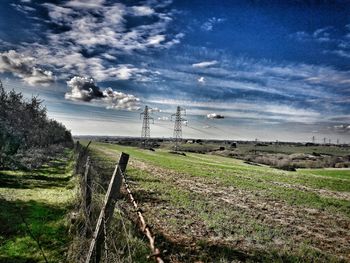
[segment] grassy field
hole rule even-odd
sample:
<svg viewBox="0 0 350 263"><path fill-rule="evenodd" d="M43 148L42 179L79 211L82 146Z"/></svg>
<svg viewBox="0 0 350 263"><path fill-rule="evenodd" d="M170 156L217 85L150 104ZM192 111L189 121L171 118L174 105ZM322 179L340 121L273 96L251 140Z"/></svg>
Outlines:
<svg viewBox="0 0 350 263"><path fill-rule="evenodd" d="M68 230L69 225L68 222L67 213L71 208L76 192L76 181L72 178L73 162L71 159L71 153L67 151L62 157L56 159L36 170L30 172L18 171L0 171L0 262L16 263L23 262L45 262L43 253L49 262L66 262L66 253L69 245Z"/></svg>
<svg viewBox="0 0 350 263"><path fill-rule="evenodd" d="M237 261L254 262L258 261L269 262L348 262L350 258L350 177L349 170L299 170L295 172L283 171L263 166L250 165L239 160L217 156L189 153L185 156L172 154L164 150L149 151L136 148L94 142L91 147L95 159L105 163L105 172L110 174L121 151L129 153L131 157L127 171L135 195L158 237L158 245L163 249L166 260L172 262L233 262Z"/></svg>
<svg viewBox="0 0 350 263"><path fill-rule="evenodd" d="M246 153L254 151L266 152L271 153L282 153L287 154L300 153L311 154L315 153L320 154L327 154L340 156L349 155L349 147L340 147L336 145L329 146L321 145L308 146L300 145L301 146L291 145L277 144L271 145L271 144L264 146L255 146L253 142L248 144L238 144L238 148L241 153Z"/></svg>

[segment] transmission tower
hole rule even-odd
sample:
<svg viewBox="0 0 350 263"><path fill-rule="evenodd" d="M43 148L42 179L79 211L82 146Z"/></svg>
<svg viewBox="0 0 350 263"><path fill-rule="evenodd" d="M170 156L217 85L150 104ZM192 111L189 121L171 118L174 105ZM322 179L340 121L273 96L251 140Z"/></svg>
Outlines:
<svg viewBox="0 0 350 263"><path fill-rule="evenodd" d="M314 145L315 141L315 136L312 136L312 142Z"/></svg>
<svg viewBox="0 0 350 263"><path fill-rule="evenodd" d="M150 120L151 118L154 123L154 119L149 115L149 110L152 108L150 108L146 105L144 110L141 114L140 112L140 119L143 114L143 120L141 136L141 146L146 148L148 144L148 141L150 137Z"/></svg>
<svg viewBox="0 0 350 263"><path fill-rule="evenodd" d="M324 136L323 141L323 143L326 144L326 138Z"/></svg>
<svg viewBox="0 0 350 263"><path fill-rule="evenodd" d="M173 137L175 144L175 151L179 150L178 149L179 143L181 142L182 138L182 122L187 120L181 117L183 111L185 116L186 114L186 113L185 109L184 109L179 106L177 106L177 108L176 113L171 115L171 120L173 116L175 116L175 120Z"/></svg>

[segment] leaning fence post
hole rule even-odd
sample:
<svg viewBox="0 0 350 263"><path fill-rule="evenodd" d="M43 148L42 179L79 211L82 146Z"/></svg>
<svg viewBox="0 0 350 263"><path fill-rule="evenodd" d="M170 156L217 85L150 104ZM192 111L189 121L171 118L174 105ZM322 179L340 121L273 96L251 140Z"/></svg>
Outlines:
<svg viewBox="0 0 350 263"><path fill-rule="evenodd" d="M91 188L92 186L92 181L90 169L90 157L88 156L86 161L85 170L83 181L83 188L82 190L84 191L83 196L84 202L83 206L85 217L86 222L85 227L85 236L90 238L91 234L91 227L90 222L91 224L90 212L92 196Z"/></svg>
<svg viewBox="0 0 350 263"><path fill-rule="evenodd" d="M103 233L103 227L108 227L109 224L112 218L115 205L116 201L120 194L120 189L122 182L122 173L124 173L129 159L129 155L125 153L122 153L119 162L115 167L111 180L109 184L107 192L105 196L104 204L101 210L91 242L87 257L85 262L90 263L92 259L92 255L94 250L96 251L95 263L99 263L101 258L101 252L103 243L105 240Z"/></svg>

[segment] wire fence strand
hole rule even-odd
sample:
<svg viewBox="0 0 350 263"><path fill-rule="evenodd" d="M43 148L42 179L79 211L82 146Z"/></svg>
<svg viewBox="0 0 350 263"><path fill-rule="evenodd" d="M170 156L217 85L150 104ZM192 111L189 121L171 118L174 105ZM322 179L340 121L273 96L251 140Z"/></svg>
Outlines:
<svg viewBox="0 0 350 263"><path fill-rule="evenodd" d="M159 249L155 246L155 238L151 231L150 227L148 226L140 208L139 208L137 203L130 189L125 173L122 172L120 168L119 168L121 175L122 175L124 184L128 194L130 200L132 204L136 210L140 224L141 230L145 235L148 239L150 248L153 254L149 256L155 259L157 263L164 263L163 259L161 258L161 254Z"/></svg>

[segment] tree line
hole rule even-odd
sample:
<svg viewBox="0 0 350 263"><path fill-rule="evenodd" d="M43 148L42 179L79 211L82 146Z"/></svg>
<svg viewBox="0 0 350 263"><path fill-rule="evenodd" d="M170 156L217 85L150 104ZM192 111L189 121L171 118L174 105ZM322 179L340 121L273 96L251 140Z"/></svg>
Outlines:
<svg viewBox="0 0 350 263"><path fill-rule="evenodd" d="M60 123L47 117L47 110L42 101L37 97L33 97L29 100L25 99L22 93L18 93L13 90L11 91L6 91L0 80L0 168L11 166L18 162L18 158L15 158L19 153L21 157L27 151L31 149L48 149L53 145L61 145L70 146L73 142L71 133Z"/></svg>

